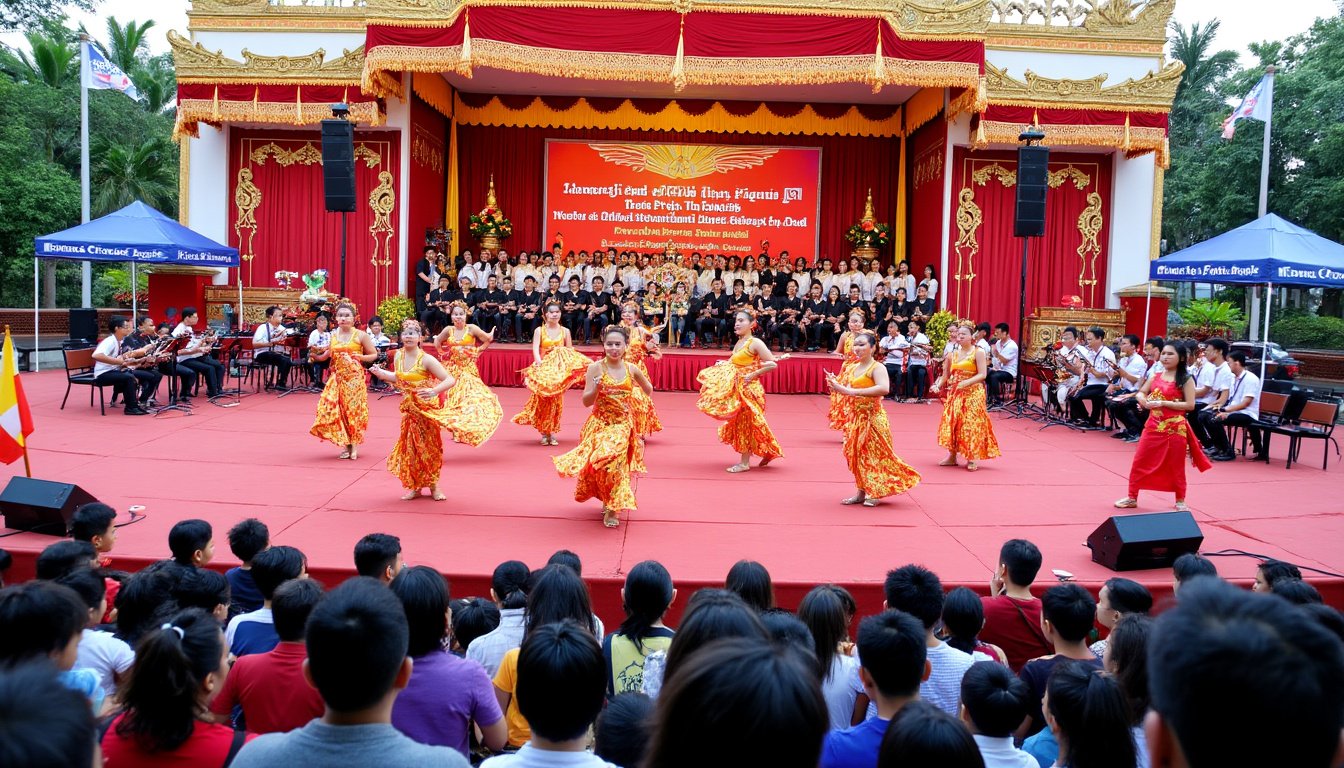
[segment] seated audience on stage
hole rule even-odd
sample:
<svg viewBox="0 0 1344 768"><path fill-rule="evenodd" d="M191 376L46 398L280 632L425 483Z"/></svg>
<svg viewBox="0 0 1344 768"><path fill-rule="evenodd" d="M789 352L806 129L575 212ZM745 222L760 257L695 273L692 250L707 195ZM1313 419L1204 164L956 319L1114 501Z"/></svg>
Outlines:
<svg viewBox="0 0 1344 768"><path fill-rule="evenodd" d="M927 286L923 285L916 288L916 297L913 302L911 318L926 320L931 317L936 313L936 301L929 295Z"/></svg>
<svg viewBox="0 0 1344 768"><path fill-rule="evenodd" d="M870 768L877 765L879 748L890 721L908 705L919 700L921 688L930 675L926 634L922 623L914 617L897 610L885 610L882 614L866 617L860 622L857 637L859 676L865 696L876 707L875 715L847 729L833 730L826 735L821 757L821 768Z"/></svg>
<svg viewBox="0 0 1344 768"><path fill-rule="evenodd" d="M256 737L239 752L232 768L265 768L300 765L399 766L466 768L470 763L452 748L419 744L397 731L390 721L396 695L408 684L413 665L407 654L409 636L407 620L400 602L390 590L369 578L353 578L331 591L312 611L306 626L307 663L304 676L321 695L327 710L322 717L288 733L273 733Z"/></svg>
<svg viewBox="0 0 1344 768"><path fill-rule="evenodd" d="M331 364L329 356L323 357L330 348L332 335L331 324L331 318L325 311L317 314L314 320L314 329L310 333L308 339L308 360L306 366L311 384L316 387L321 387L325 373Z"/></svg>
<svg viewBox="0 0 1344 768"><path fill-rule="evenodd" d="M254 364L261 367L274 367L276 371L276 385L280 390L288 389L288 378L293 362L286 345L290 333L283 325L283 310L277 306L269 306L266 311L266 322L256 328L252 341L254 353L253 358Z"/></svg>
<svg viewBox="0 0 1344 768"><path fill-rule="evenodd" d="M79 642L77 657L73 669L89 669L97 674L103 694L109 697L114 696L118 684L125 676L134 661L135 655L128 644L108 632L98 630L107 607L107 594L102 577L92 570L84 568L69 572L54 582L72 590L87 608L87 617Z"/></svg>
<svg viewBox="0 0 1344 768"><path fill-rule="evenodd" d="M216 722L228 724L235 707L240 707L246 731L256 734L291 731L323 715L324 707L321 697L304 679L303 668L307 653L304 641L305 625L312 611L323 597L322 585L312 579L290 579L276 588L271 601L273 618L278 644L269 651L240 657L232 664L219 695L211 702L210 710Z"/></svg>
<svg viewBox="0 0 1344 768"><path fill-rule="evenodd" d="M213 529L209 522L199 519L185 519L173 524L168 536L168 543L173 561L182 566L191 567L204 567L213 559Z"/></svg>
<svg viewBox="0 0 1344 768"><path fill-rule="evenodd" d="M1227 354L1227 364L1232 378L1227 398L1221 407L1217 405L1202 412L1200 416L1204 423L1204 429L1209 436L1212 444L1211 459L1215 461L1230 461L1235 459L1235 449L1231 443L1229 433L1232 428L1239 426L1245 428L1254 454L1253 459L1262 459L1262 432L1254 426L1258 421L1261 392L1261 382L1258 376L1246 367L1246 354L1238 349Z"/></svg>
<svg viewBox="0 0 1344 768"><path fill-rule="evenodd" d="M1042 554L1035 545L1025 539L1012 539L1002 545L998 558L999 563L990 582L990 594L982 599L985 616L985 625L979 636L983 641L1001 647L1007 656L1009 666L1016 672L1029 660L1053 652L1053 648L1041 628L1042 602L1031 594L1030 588L1036 577L1042 564Z"/></svg>
<svg viewBox="0 0 1344 768"><path fill-rule="evenodd" d="M626 693L610 698L595 722L593 752L596 757L618 766L642 766L652 734L655 707L653 700L642 693Z"/></svg>
<svg viewBox="0 0 1344 768"><path fill-rule="evenodd" d="M448 586L443 576L427 565L404 568L388 586L402 603L407 618L409 635L408 655L414 662L410 679L394 703L391 722L398 730L420 743L451 747L467 758L473 723L480 728L483 746L498 752L506 743L507 729L489 677L479 664L459 657L445 650L443 643L448 634L450 603Z"/></svg>
<svg viewBox="0 0 1344 768"><path fill-rule="evenodd" d="M517 307L514 322L514 339L520 342L530 339L539 321L541 310L542 293L537 288L537 282L535 277L530 274L523 278L522 290L516 290L513 300Z"/></svg>
<svg viewBox="0 0 1344 768"><path fill-rule="evenodd" d="M228 532L229 547L234 556L240 560L241 565L229 569L225 574L230 586L231 594L230 618L239 614L257 610L262 607L264 599L257 587L251 573L251 564L256 555L270 546L269 531L266 525L256 518L248 518L234 525Z"/></svg>
<svg viewBox="0 0 1344 768"><path fill-rule="evenodd" d="M372 533L361 538L354 548L354 563L356 571L359 575L374 578L386 584L391 582L404 566L401 544L399 537L383 533Z"/></svg>
<svg viewBox="0 0 1344 768"><path fill-rule="evenodd" d="M500 307L507 299L506 295L500 286L498 274L489 274L486 279L486 286L478 290L476 294L476 300L470 321L488 333L498 330L502 319Z"/></svg>
<svg viewBox="0 0 1344 768"><path fill-rule="evenodd" d="M1269 559L1261 563L1256 569L1252 590L1258 592L1270 592L1277 582L1284 579L1302 579L1302 574L1299 568L1293 564L1273 559Z"/></svg>
<svg viewBox="0 0 1344 768"><path fill-rule="evenodd" d="M1096 602L1085 588L1077 584L1060 584L1047 589L1041 600L1042 611L1040 627L1053 647L1054 653L1027 662L1018 674L1031 688L1033 706L1028 718L1019 730L1019 736L1031 735L1045 727L1046 722L1040 703L1052 674L1061 665L1074 661L1100 669L1101 662L1086 644L1096 615Z"/></svg>
<svg viewBox="0 0 1344 768"><path fill-rule="evenodd" d="M567 285L568 289L560 293L560 301L562 309L562 324L570 330L571 336L576 342L580 339L586 339L590 329L587 324L588 293L581 288L582 280L577 274L569 277Z"/></svg>
<svg viewBox="0 0 1344 768"><path fill-rule="evenodd" d="M778 299L773 294L773 283L767 283L760 286L759 292L748 300L748 306L755 311L758 326L757 335L768 345L775 335L775 328L778 311Z"/></svg>
<svg viewBox="0 0 1344 768"><path fill-rule="evenodd" d="M1249 594L1217 579L1194 579L1183 587L1178 603L1157 618L1148 645L1148 676L1153 713L1146 722L1147 746L1152 766L1244 766L1285 764L1323 768L1338 765L1344 753L1341 725L1344 720L1344 645L1300 607L1268 596ZM1247 707L1247 696L1275 702L1273 706Z"/></svg>
<svg viewBox="0 0 1344 768"><path fill-rule="evenodd" d="M485 598L473 597L462 600L452 600L451 629L451 652L462 658L466 658L466 650L474 640L489 633L499 626L501 619L500 609L495 603Z"/></svg>
<svg viewBox="0 0 1344 768"><path fill-rule="evenodd" d="M214 343L211 331L201 335L195 335L194 326L198 323L199 315L196 307L187 307L182 310L181 321L172 331L172 337L190 337L191 341L177 354L179 367L185 367L195 372L205 380L207 387L207 396L213 399L222 395L222 382L225 374L224 367L220 362L209 355Z"/></svg>
<svg viewBox="0 0 1344 768"><path fill-rule="evenodd" d="M776 321L776 332L779 338L781 351L786 352L797 351L805 342L800 342L800 327L799 322L803 312L803 300L798 294L798 282L790 279L785 286L785 291L776 301L777 316Z"/></svg>
<svg viewBox="0 0 1344 768"><path fill-rule="evenodd" d="M945 597L941 582L936 574L920 566L906 565L889 572L884 585L885 608L898 610L910 614L924 625L930 674L920 685L920 698L954 716L959 712L961 679L965 672L976 660L973 655L954 648L936 636L935 629L941 617Z"/></svg>
<svg viewBox="0 0 1344 768"><path fill-rule="evenodd" d="M1152 608L1154 603L1153 596L1146 587L1133 580L1120 577L1113 577L1104 582L1098 593L1096 609L1096 623L1107 630L1113 630L1122 617L1129 615L1146 615ZM1104 656L1108 643L1107 639L1101 639L1091 644L1090 649L1099 659Z"/></svg>
<svg viewBox="0 0 1344 768"><path fill-rule="evenodd" d="M252 575L257 587L263 598L263 606L259 609L236 616L228 622L226 636L230 652L237 657L270 651L281 641L274 626L272 602L276 589L287 580L306 578L306 558L299 550L288 546L273 546L257 554L252 561Z"/></svg>
<svg viewBox="0 0 1344 768"><path fill-rule="evenodd" d="M767 569L760 563L749 560L740 560L730 568L725 581L725 589L735 593L745 601L748 606L759 613L775 607L775 600L772 579Z"/></svg>
<svg viewBox="0 0 1344 768"><path fill-rule="evenodd" d="M821 281L814 281L810 285L807 297L803 299L799 331L804 340L806 351L812 352L817 351L824 342L828 349L833 346L830 334L830 326L826 321L827 310L828 306Z"/></svg>
<svg viewBox="0 0 1344 768"><path fill-rule="evenodd" d="M1234 377L1225 358L1231 346L1223 339L1215 337L1207 340L1203 345L1204 361L1195 376L1196 392L1196 410L1186 415L1190 426L1206 452L1213 458L1217 449L1212 433L1213 427L1222 427L1211 418L1222 410L1227 403Z"/></svg>
<svg viewBox="0 0 1344 768"><path fill-rule="evenodd" d="M1068 396L1069 416L1075 422L1093 428L1100 428L1103 422L1106 391L1115 375L1116 359L1111 349L1104 345L1105 331L1099 327L1093 326L1084 332L1084 348L1075 356L1074 373L1084 379L1082 387ZM1091 403L1090 412L1083 404Z"/></svg>
<svg viewBox="0 0 1344 768"><path fill-rule="evenodd" d="M1008 323L999 322L994 328L994 340L990 345L987 357L990 367L987 377L989 399L994 402L1002 402L1004 391L1016 381L1018 373L1019 348L1016 342L1011 338Z"/></svg>
<svg viewBox="0 0 1344 768"><path fill-rule="evenodd" d="M1013 735L1031 709L1031 688L1002 664L981 661L971 666L963 677L961 689L962 706L959 716L970 732L984 760L985 768L1038 768L1034 758L1014 745Z"/></svg>
<svg viewBox="0 0 1344 768"><path fill-rule="evenodd" d="M95 718L85 698L59 682L56 671L50 664L34 661L0 669L0 765L28 768L100 768L103 758L95 751L96 740Z"/></svg>
<svg viewBox="0 0 1344 768"><path fill-rule="evenodd" d="M1007 666L1007 657L1003 650L997 646L986 643L979 639L979 635L985 624L984 605L978 595L968 587L958 587L948 592L945 597L941 617L944 639L948 645L969 655L979 654Z"/></svg>
<svg viewBox="0 0 1344 768"><path fill-rule="evenodd" d="M1176 558L1173 564L1173 595L1178 594L1183 584L1197 577L1207 576L1217 578L1218 572L1214 562L1196 553L1185 553Z"/></svg>
<svg viewBox="0 0 1344 768"><path fill-rule="evenodd" d="M591 280L592 288L588 295L588 305L585 311L584 326L588 330L584 338L584 343L590 343L594 331L598 332L610 323L610 319L617 310L612 298L612 294L606 290L606 282L604 277L596 274Z"/></svg>
<svg viewBox="0 0 1344 768"><path fill-rule="evenodd" d="M445 275L438 277L437 286L427 294L424 308L418 316L420 321L424 327L433 331L441 330L448 322L446 307L452 301L453 290L451 286L451 279Z"/></svg>
<svg viewBox="0 0 1344 768"><path fill-rule="evenodd" d="M129 322L125 317L115 316L108 320L109 334L95 347L92 356L94 362L93 373L95 383L113 388L114 397L119 395L124 403L124 414L134 416L148 414L148 402L153 393L134 371L125 367L130 359L123 343L131 330Z"/></svg>

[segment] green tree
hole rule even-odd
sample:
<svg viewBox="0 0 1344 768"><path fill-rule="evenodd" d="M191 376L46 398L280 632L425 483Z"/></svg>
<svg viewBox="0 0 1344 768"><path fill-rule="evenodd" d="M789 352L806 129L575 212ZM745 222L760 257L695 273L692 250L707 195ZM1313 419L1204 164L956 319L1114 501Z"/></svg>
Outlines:
<svg viewBox="0 0 1344 768"><path fill-rule="evenodd" d="M23 82L40 83L53 88L59 88L73 82L77 84L79 71L78 48L69 38L48 35L42 32L30 32L25 35L31 51L6 49L0 57L0 67L13 77Z"/></svg>
<svg viewBox="0 0 1344 768"><path fill-rule="evenodd" d="M42 26L56 19L63 18L62 5L91 12L94 0L66 0L61 3L55 3L50 0L0 0L0 31L29 30Z"/></svg>
<svg viewBox="0 0 1344 768"><path fill-rule="evenodd" d="M107 22L107 42L99 42L98 46L108 59L125 73L130 74L143 66L142 52L147 49L148 43L146 33L156 25L153 20L142 22L131 21L122 26L115 17L108 17Z"/></svg>
<svg viewBox="0 0 1344 768"><path fill-rule="evenodd" d="M103 140L91 148L91 176L93 191L91 200L92 216L97 217L110 213L138 200L172 215L176 204L176 174L168 157L173 151L172 145L160 138L151 138L135 144Z"/></svg>

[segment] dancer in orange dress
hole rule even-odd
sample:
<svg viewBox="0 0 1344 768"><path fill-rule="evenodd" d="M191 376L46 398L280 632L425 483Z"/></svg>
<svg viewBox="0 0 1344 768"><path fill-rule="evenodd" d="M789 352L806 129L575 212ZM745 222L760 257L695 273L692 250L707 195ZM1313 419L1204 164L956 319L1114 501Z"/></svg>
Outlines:
<svg viewBox="0 0 1344 768"><path fill-rule="evenodd" d="M362 363L375 361L378 355L370 336L354 328L354 307L342 301L335 309L336 329L332 334L329 348L313 358L315 362L330 361L330 374L318 401L315 421L309 433L344 448L338 458L354 460L358 458L358 446L362 444L368 421L367 381Z"/></svg>
<svg viewBox="0 0 1344 768"><path fill-rule="evenodd" d="M845 398L846 423L843 452L850 470L855 477L857 494L840 502L846 505L861 504L868 507L877 506L878 499L908 491L920 482L920 474L894 454L889 422L881 401L891 388L886 368L874 359L873 354L877 347L876 334L869 330L863 330L852 336L852 347L856 361L845 379L828 372L826 378L831 389Z"/></svg>
<svg viewBox="0 0 1344 768"><path fill-rule="evenodd" d="M558 445L555 435L559 430L563 406L564 392L583 380L584 373L592 361L574 349L570 332L560 324L563 309L558 302L548 301L543 310L544 324L535 329L533 336L534 363L522 372L525 385L532 393L521 412L512 418L514 423L533 426L541 435L541 445Z"/></svg>
<svg viewBox="0 0 1344 768"><path fill-rule="evenodd" d="M732 474L749 471L751 455L761 456L758 466L765 467L774 459L783 457L782 449L765 420L765 392L758 378L776 368L779 361L787 359L788 354L776 359L766 344L752 335L755 319L749 311L741 310L734 314L734 329L739 339L729 360L720 362L701 371L697 377L701 387L697 408L707 415L725 422L718 430L719 439L740 454L740 461L726 470Z"/></svg>
<svg viewBox="0 0 1344 768"><path fill-rule="evenodd" d="M852 347L855 336L862 332L866 324L866 312L861 308L854 308L847 313L847 329L841 336L833 353L842 357L842 363L838 377L842 382L848 378L856 362L856 358ZM845 431L847 422L846 406L850 401L835 391L830 393L829 427L834 430Z"/></svg>
<svg viewBox="0 0 1344 768"><path fill-rule="evenodd" d="M435 337L434 341L445 369L458 383L448 391L445 407L453 416L453 441L475 447L481 445L492 436L502 419L502 410L498 397L483 383L476 360L493 342L493 332L487 333L473 324L467 323L467 308L464 302L456 301L449 305L450 324Z"/></svg>
<svg viewBox="0 0 1344 768"><path fill-rule="evenodd" d="M966 469L972 472L979 469L978 461L997 457L1001 455L988 414L985 381L988 372L985 354L975 346L974 329L970 322L954 325L956 346L944 360L943 373L929 390L936 394L946 385L947 391L938 432L938 443L948 450L948 455L939 466L957 466L957 454L964 455L967 460Z"/></svg>
<svg viewBox="0 0 1344 768"><path fill-rule="evenodd" d="M641 310L635 302L628 302L621 307L621 326L626 328L629 334L630 341L627 346L626 361L638 368L651 382L651 377L645 362L645 358L660 359L662 354L654 332L644 327L640 321ZM641 436L647 436L659 431L663 428L651 398L646 396L638 389L633 393L632 408L635 418L635 426Z"/></svg>
<svg viewBox="0 0 1344 768"><path fill-rule="evenodd" d="M1136 402L1140 408L1150 412L1136 449L1130 472L1128 496L1114 503L1115 508L1130 509L1136 507L1139 490L1166 491L1175 492L1175 510L1187 512L1185 462L1188 453L1193 465L1202 473L1213 466L1190 429L1184 414L1194 410L1194 378L1188 375L1185 358L1172 343L1163 346L1159 359L1165 370L1148 379L1136 394Z"/></svg>
<svg viewBox="0 0 1344 768"><path fill-rule="evenodd" d="M607 326L602 333L604 358L587 366L585 372L586 381L582 399L584 406L594 408L581 431L578 445L569 452L552 458L559 475L577 478L575 498L579 503L595 497L602 502L603 524L607 527L618 527L620 511L635 511L636 503L631 478L633 474L647 472L643 460L643 440L635 426L633 396L637 389L649 398L653 389L646 374L625 360L630 332L621 326Z"/></svg>
<svg viewBox="0 0 1344 768"><path fill-rule="evenodd" d="M454 414L444 405L443 393L455 387L455 380L435 357L426 353L422 347L422 330L417 320L404 320L400 336L403 347L393 355L391 372L378 364L369 371L373 376L392 385L402 393L400 430L398 439L387 459L387 467L408 491L401 499L410 501L421 496L421 489L428 487L431 497L436 501L447 499L438 486L443 457L442 429L453 429Z"/></svg>

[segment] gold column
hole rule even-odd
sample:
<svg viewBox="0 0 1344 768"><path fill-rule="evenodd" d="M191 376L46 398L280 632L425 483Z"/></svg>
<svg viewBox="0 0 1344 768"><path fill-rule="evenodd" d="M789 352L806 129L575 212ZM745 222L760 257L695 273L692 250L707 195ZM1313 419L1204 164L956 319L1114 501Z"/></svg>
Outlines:
<svg viewBox="0 0 1344 768"><path fill-rule="evenodd" d="M1156 260L1160 255L1160 246L1165 172L1161 165L1155 162L1154 167L1153 194L1151 217L1150 250L1150 260Z"/></svg>
<svg viewBox="0 0 1344 768"><path fill-rule="evenodd" d="M893 228L893 264L897 263L906 258L907 244L907 174L906 137L904 131L900 138L895 220Z"/></svg>
<svg viewBox="0 0 1344 768"><path fill-rule="evenodd" d="M450 117L450 128L448 156L446 206L444 227L453 233L447 247L450 260L459 252L458 243L460 235L458 231L459 217L459 181L458 142L456 112L457 100L454 89L453 96L452 113Z"/></svg>
<svg viewBox="0 0 1344 768"><path fill-rule="evenodd" d="M190 180L190 146L192 140L190 136L183 136L179 144L179 223L185 226L189 226Z"/></svg>

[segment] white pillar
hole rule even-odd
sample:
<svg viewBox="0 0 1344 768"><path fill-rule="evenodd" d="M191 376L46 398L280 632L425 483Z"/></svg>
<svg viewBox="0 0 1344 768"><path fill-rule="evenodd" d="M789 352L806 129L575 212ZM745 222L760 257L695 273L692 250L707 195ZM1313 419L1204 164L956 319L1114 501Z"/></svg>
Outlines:
<svg viewBox="0 0 1344 768"><path fill-rule="evenodd" d="M1113 308L1119 307L1118 290L1148 281L1153 222L1155 156L1151 153L1128 159L1119 151L1113 154L1113 180L1110 192L1109 235L1107 246L1107 277L1104 292L1105 307Z"/></svg>

